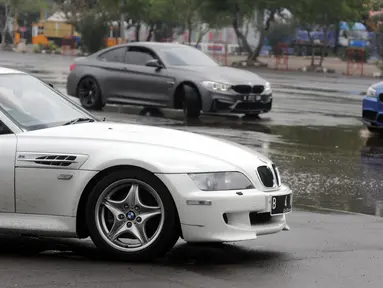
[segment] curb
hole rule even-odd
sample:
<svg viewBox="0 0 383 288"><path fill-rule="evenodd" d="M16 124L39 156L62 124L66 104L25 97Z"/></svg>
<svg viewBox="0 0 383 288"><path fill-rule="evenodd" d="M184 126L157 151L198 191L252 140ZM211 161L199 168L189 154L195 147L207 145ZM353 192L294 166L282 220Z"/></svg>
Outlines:
<svg viewBox="0 0 383 288"><path fill-rule="evenodd" d="M66 56L75 57L85 57L89 55L88 53L81 53L73 54L69 53L64 53L61 51L59 52L55 51L51 51L41 50L40 52L28 51L17 51L11 50L7 52L12 52L22 54L33 54L50 55Z"/></svg>
<svg viewBox="0 0 383 288"><path fill-rule="evenodd" d="M336 209L326 208L309 205L299 204L295 204L295 208L296 207L305 211L312 212L318 211L319 212L328 212L347 215L354 216L360 216L373 218L377 220L378 219L382 219L382 217L374 215L366 214L355 212L345 211Z"/></svg>
<svg viewBox="0 0 383 288"><path fill-rule="evenodd" d="M363 79L379 78L383 79L383 72L374 72L373 74L365 75L366 74L361 75L355 74L349 75L343 72L338 72L334 69L323 67L318 67L314 70L306 66L298 68L279 69L275 67L269 67L268 64L261 64L257 63L257 65L252 65L244 64L246 65L241 65L236 62L231 63L236 65L231 65L230 67L248 70L254 69L255 70L260 70L262 69L270 71L278 71L286 73L296 73L298 72L304 74L310 74L314 75L319 74L326 74L326 77L338 78L342 77L353 78L365 78Z"/></svg>
<svg viewBox="0 0 383 288"><path fill-rule="evenodd" d="M374 73L373 74L373 78L383 79L383 72L376 72Z"/></svg>
<svg viewBox="0 0 383 288"><path fill-rule="evenodd" d="M312 87L307 87L295 85L282 84L278 84L274 87L288 88L305 91L325 92L326 93L336 93L345 94L347 93L355 95L364 95L367 93L364 91L349 91L343 90L331 89Z"/></svg>
<svg viewBox="0 0 383 288"><path fill-rule="evenodd" d="M323 67L315 67L314 71L311 67L305 66L300 68L299 68L296 70L303 72L311 72L331 74L336 74L336 70L334 69L327 68Z"/></svg>

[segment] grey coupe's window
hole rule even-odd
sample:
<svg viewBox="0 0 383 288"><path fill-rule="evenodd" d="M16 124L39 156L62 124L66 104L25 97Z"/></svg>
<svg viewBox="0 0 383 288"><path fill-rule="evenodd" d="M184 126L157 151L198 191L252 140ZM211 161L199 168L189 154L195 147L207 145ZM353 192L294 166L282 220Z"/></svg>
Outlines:
<svg viewBox="0 0 383 288"><path fill-rule="evenodd" d="M138 65L144 66L148 61L154 59L154 58L150 53L141 51L127 51L125 59L125 63L127 64Z"/></svg>
<svg viewBox="0 0 383 288"><path fill-rule="evenodd" d="M46 85L41 81L34 77L26 74L4 74L0 76L0 110L17 125L27 130L34 130L52 127L62 125L73 119L82 118L90 118L91 116L77 107L62 96Z"/></svg>
<svg viewBox="0 0 383 288"><path fill-rule="evenodd" d="M10 134L12 133L9 129L4 123L0 121L0 135L5 135Z"/></svg>
<svg viewBox="0 0 383 288"><path fill-rule="evenodd" d="M125 47L121 47L123 48L118 48L108 51L104 53L99 56L100 60L111 62L118 62L123 63L124 61L124 60L126 49Z"/></svg>
<svg viewBox="0 0 383 288"><path fill-rule="evenodd" d="M161 51L164 56L165 63L171 66L210 66L208 67L216 66L220 66L217 62L207 55L201 51L195 48L185 46L185 47L170 48L164 49Z"/></svg>

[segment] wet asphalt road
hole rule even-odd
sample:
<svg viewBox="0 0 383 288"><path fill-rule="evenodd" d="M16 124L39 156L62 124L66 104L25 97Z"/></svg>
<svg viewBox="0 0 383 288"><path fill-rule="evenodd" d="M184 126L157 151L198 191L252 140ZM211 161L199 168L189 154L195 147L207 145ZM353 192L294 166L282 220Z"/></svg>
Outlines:
<svg viewBox="0 0 383 288"><path fill-rule="evenodd" d="M368 216L340 214L320 214L313 212L295 211L289 217L291 231L261 238L255 241L227 245L220 247L191 247L181 242L167 257L149 265L137 264L115 263L99 258L96 250L87 241L49 240L40 241L14 237L1 238L0 261L0 287L68 287L253 287L257 285L264 287L357 287L363 285L369 287L379 286L383 279L381 269L383 225L382 219ZM215 117L205 115L197 122L185 123L180 113L164 109L164 115L159 117L139 116L140 108L130 107L122 109L124 113L116 113L120 108L110 106L98 115L114 121L171 127L223 138L253 147L272 158L282 172L282 180L294 190L294 205L313 210L318 207L375 215L383 198L381 189L383 182L383 139L370 135L360 123L362 92L376 80L290 73L277 73L260 69L259 74L269 80L274 88L274 106L272 112L257 119L243 119L236 117ZM61 90L65 93L65 81L71 61L70 57L43 55L29 55L1 52L0 65L28 71L54 83ZM36 250L61 250L70 252L47 252L25 256L22 251L32 252Z"/></svg>
<svg viewBox="0 0 383 288"><path fill-rule="evenodd" d="M244 287L248 288L261 287L285 287L289 288L304 287L333 287L339 288L380 287L383 277L381 266L383 255L382 249L383 223L381 218L353 215L318 214L310 212L296 211L289 216L291 231L268 236L254 241L211 247L190 246L180 241L174 249L164 258L150 264L136 264L113 262L100 256L97 250L88 241L60 240L28 240L24 238L2 238L0 253L0 287L76 287L88 288L98 287L126 287L143 288L180 287L184 288L199 287L213 288ZM62 251L46 251L35 256L31 253L45 249L53 249Z"/></svg>

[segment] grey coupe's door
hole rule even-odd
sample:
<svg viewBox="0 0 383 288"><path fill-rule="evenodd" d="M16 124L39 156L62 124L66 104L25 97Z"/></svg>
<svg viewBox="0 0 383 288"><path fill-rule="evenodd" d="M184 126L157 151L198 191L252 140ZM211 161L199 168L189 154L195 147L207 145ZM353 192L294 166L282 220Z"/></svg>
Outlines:
<svg viewBox="0 0 383 288"><path fill-rule="evenodd" d="M124 98L130 96L125 86L126 77L125 72L125 55L127 48L125 47L118 47L107 51L100 55L98 59L98 65L102 70L102 74L99 78L100 83L99 84L103 87L102 91L105 97L109 100L112 98Z"/></svg>
<svg viewBox="0 0 383 288"><path fill-rule="evenodd" d="M5 124L4 125L0 118L0 184L0 195L1 199L0 204L0 212L15 212L15 192L14 188L15 166L16 149L17 141L16 135L11 132Z"/></svg>
<svg viewBox="0 0 383 288"><path fill-rule="evenodd" d="M174 84L174 79L170 77L166 68L158 69L154 67L144 66L149 60L156 59L160 60L156 54L151 50L147 48L138 46L130 46L126 52L125 57L125 61L126 65L125 69L126 81L125 86L130 92L129 102L140 104L140 103L148 105L161 106L168 106L170 99L169 90Z"/></svg>

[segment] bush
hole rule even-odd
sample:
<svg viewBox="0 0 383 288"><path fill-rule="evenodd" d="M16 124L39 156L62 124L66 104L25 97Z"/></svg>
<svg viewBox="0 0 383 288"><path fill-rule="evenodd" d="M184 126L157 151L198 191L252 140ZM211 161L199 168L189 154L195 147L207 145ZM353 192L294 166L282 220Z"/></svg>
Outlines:
<svg viewBox="0 0 383 288"><path fill-rule="evenodd" d="M56 46L55 48L56 44L55 46L54 42L50 41L47 46L47 50L51 51L55 50Z"/></svg>
<svg viewBox="0 0 383 288"><path fill-rule="evenodd" d="M41 53L41 50L40 45L35 45L37 44L33 45L33 52L36 53Z"/></svg>
<svg viewBox="0 0 383 288"><path fill-rule="evenodd" d="M83 47L84 52L94 53L104 48L104 38L106 37L108 30L108 26L104 18L95 16L97 15L87 14L82 20L79 25L79 31L81 35L82 49Z"/></svg>
<svg viewBox="0 0 383 288"><path fill-rule="evenodd" d="M39 44L40 50L42 51L43 50L47 50L48 49L48 45L46 44Z"/></svg>

